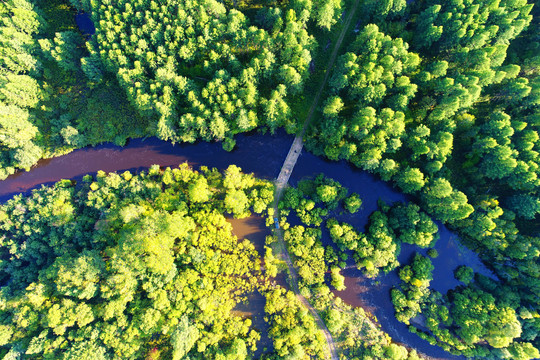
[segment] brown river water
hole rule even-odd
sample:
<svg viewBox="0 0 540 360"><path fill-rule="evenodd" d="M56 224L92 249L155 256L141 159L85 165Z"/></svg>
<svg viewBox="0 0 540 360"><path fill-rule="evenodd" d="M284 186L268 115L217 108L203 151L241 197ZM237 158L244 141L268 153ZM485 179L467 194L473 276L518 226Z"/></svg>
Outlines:
<svg viewBox="0 0 540 360"><path fill-rule="evenodd" d="M222 170L233 164L240 166L244 171L266 179L276 179L293 138L281 131L276 135L241 135L237 137L237 146L233 152L223 151L219 143L173 144L153 138L132 140L124 147L106 144L74 151L69 154L55 158L41 161L28 172L19 172L0 182L0 202L4 202L18 193L28 193L33 189L64 179L80 180L85 174L95 174L99 169L107 172L136 171L144 170L154 164L173 167L186 161L195 168L204 165ZM395 271L373 281L364 277L358 270L353 268L342 271L348 288L344 291L334 293L353 306L361 306L377 317L383 330L397 341L433 359L451 359L458 358L410 333L405 325L396 321L390 297L390 288L399 281ZM363 230L371 213L377 209L377 200L381 199L389 203L397 201L408 201L407 197L394 189L388 184L366 172L354 168L344 162L330 162L303 151L289 181L293 186L303 177L316 175L322 172L360 195L363 202L362 209L357 214L343 216L338 220L350 222L358 229ZM475 253L460 246L456 235L439 223L440 238L435 247L439 252L439 257L433 260L435 268L432 286L437 291L444 292L460 284L453 276L453 270L459 265L465 264L482 274L493 277L491 273L479 260ZM262 255L265 236L270 233L262 219L254 216L247 219L231 220L236 237L250 239ZM251 317L255 328L265 333L268 329L263 320L264 312L264 298L259 294L249 295L250 303L239 306L238 313ZM418 249L404 243L399 259L401 263L406 263ZM263 336L259 347L270 346L268 338ZM328 233L323 231L323 242L328 242Z"/></svg>
<svg viewBox="0 0 540 360"><path fill-rule="evenodd" d="M272 350L273 346L272 342L268 335L269 325L264 321L265 311L264 313L265 299L263 295L256 291L248 295L248 301L239 305L234 309L237 316L249 317L252 321L253 327L260 332L261 336L257 346L257 350L254 355L257 357L267 351ZM266 236L272 234L269 228L265 227L265 220L261 217L253 214L250 218L238 219L230 218L226 219L233 225L233 233L239 240L246 239L250 240L254 245L261 258L264 258L264 246ZM282 284L284 286L284 278L280 277Z"/></svg>

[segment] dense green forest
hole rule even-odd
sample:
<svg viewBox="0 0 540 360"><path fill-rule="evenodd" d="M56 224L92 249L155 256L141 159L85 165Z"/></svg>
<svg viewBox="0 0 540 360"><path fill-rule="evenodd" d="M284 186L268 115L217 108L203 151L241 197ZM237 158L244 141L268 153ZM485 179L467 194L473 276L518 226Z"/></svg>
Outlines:
<svg viewBox="0 0 540 360"><path fill-rule="evenodd" d="M233 315L233 310L250 292L257 291L265 296L264 312L272 347L263 351L262 359L295 359L324 358L326 344L313 319L295 295L272 280L284 268L271 250L275 243L273 237L268 238L264 260L249 240L235 238L225 216L246 217L254 213L265 215L270 226L273 221L273 185L243 173L233 164L223 173L202 166L200 173L183 164L178 168L161 170L157 165L140 174L99 172L95 177L87 175L79 185L67 180L36 190L29 196L18 195L0 207L1 281L0 354L5 359L183 359L243 359L250 358L257 348L261 333L251 325L251 319ZM302 277L302 291L314 301L332 332L339 340L340 350L348 359L365 358L404 360L419 360L415 351L396 344L375 325L376 321L360 308L354 309L334 297L324 279L326 268L332 268L331 287L343 288L343 278L339 273L346 256L341 254L341 263L332 247L321 248L320 231L312 237L290 228L282 217L281 225L288 229L286 237ZM298 189L290 188L288 198L300 194L302 202L316 202L317 206L297 207L297 211L322 217L320 209L330 214L340 204L349 210L357 211L361 200L334 181L321 176L316 179L303 181ZM320 267L318 277L312 278L310 271L318 262Z"/></svg>
<svg viewBox="0 0 540 360"><path fill-rule="evenodd" d="M383 14L377 7L362 19L367 25L361 29L345 54L341 56L333 74L321 114L322 120L312 126L308 145L314 152L332 159L345 159L394 183L405 192L415 195L425 211L458 231L464 243L479 253L498 275L500 282L483 279L450 294L444 299L423 290L422 284L410 286L413 279L428 280L425 275L407 275L402 293L393 292L404 321L418 313L419 298L427 300L422 312L426 319L426 335L446 348L469 355L509 358L537 357L540 302L540 244L538 216L540 209L538 152L540 148L539 136L540 72L539 9L524 1L415 1L410 6L393 8L398 2L384 1L389 11ZM374 214L378 232L388 229L384 216ZM391 266L393 248L385 247L388 253L382 266ZM470 301L483 303L482 310L470 310ZM486 320L494 317L500 318L488 326ZM511 337L522 339L509 347Z"/></svg>
<svg viewBox="0 0 540 360"><path fill-rule="evenodd" d="M347 345L347 358L403 358L416 356L386 339L372 323L361 309L352 310L331 295L330 288L343 289L341 270L349 258L369 278L397 270L402 282L391 291L398 320L410 325L410 330L451 352L474 357L528 359L540 356L540 159L540 5L532 0L363 0L354 18L355 29L350 29L304 140L309 151L332 160L344 160L391 182L414 199L414 203L382 205L371 215L366 229L358 229L336 218L339 211L354 213L361 207L361 199L324 175L287 189L280 207L285 238L302 282L302 290L324 315L331 332ZM223 175L207 168L198 173L184 167L161 172L155 167L146 174L99 175L74 188L68 181L7 203L0 212L2 297L1 342L9 359L25 352L35 358L184 357L236 358L253 352L258 336L247 320L230 315L231 308L254 288L266 294L275 356L320 357L325 348L315 325L295 298L282 289L269 289L267 278L255 264L260 257L247 242L238 250L222 215L226 212L241 217L265 211L274 196L272 186L231 168ZM259 1L241 0L69 0L7 0L0 3L0 180L21 169L30 169L37 161L108 140L123 146L128 138L154 136L173 142L219 141L227 151L235 147L234 135L255 130L273 133L280 127L293 134L302 128L311 89L321 77L311 73L314 61L328 51L324 41L341 27L344 14L354 1L322 0ZM464 284L443 295L430 288L432 260L419 254L410 265L397 263L402 242L429 249L437 239L436 219L457 232L463 244L477 252L498 278L497 282L461 266L454 274ZM97 30L94 35L82 34L73 20L78 11L88 12ZM268 273L276 274L271 251L265 255ZM322 246L322 229L328 230L333 246ZM228 299L223 307L210 306L211 298ZM301 224L289 225L285 217L293 214ZM160 233L159 247L153 240Z"/></svg>
<svg viewBox="0 0 540 360"><path fill-rule="evenodd" d="M0 207L1 309L0 325L1 355L4 359L184 359L244 359L257 348L260 332L252 328L250 319L232 315L231 310L251 292L258 291L267 296L265 311L270 326L269 335L274 341L274 354L265 354L268 359L286 357L302 359L307 355L321 355L324 343L313 320L292 294L278 285L261 271L261 259L250 240L235 238L225 216L246 217L253 211L263 214L273 199L273 184L242 173L238 167L232 165L223 173L205 168L198 172L183 164L179 168L160 170L157 165L139 174L98 173L96 177L88 176L77 186L66 180L33 192L31 196L17 196Z"/></svg>
<svg viewBox="0 0 540 360"><path fill-rule="evenodd" d="M18 195L0 208L2 304L1 333L3 353L8 357L81 359L148 358L194 358L241 359L249 357L256 349L260 333L251 327L251 321L230 313L252 291L260 291L266 298L265 315L274 349L263 358L323 358L325 343L313 320L294 295L271 280L284 268L273 254L275 239L268 237L263 272L261 255L248 240L238 242L223 214L245 217L254 212L268 215L267 224L273 223L273 184L242 173L234 164L222 174L204 167L198 173L184 164L176 169L151 167L149 171L134 175L129 172L86 176L80 185L64 179L52 187L43 187L29 196ZM422 248L433 246L438 237L436 224L413 203L380 204L380 209L373 213L364 232L336 219L344 213L357 213L363 201L335 181L321 175L315 178L302 180L296 188L288 188L279 207L280 226L285 230L285 239L300 277L300 290L322 314L328 327L338 342L340 353L350 359L418 359L417 353L393 343L364 310L346 305L330 291L346 289L341 272L350 257L368 277L394 270L398 265L397 257L402 241ZM421 336L450 350L472 356L521 359L530 359L540 355L528 338L535 335L535 314L520 308L518 317L515 294L504 293L506 288L488 278L478 275L465 266L456 269L456 277L465 284L442 295L429 288L433 267L429 258L417 254L411 264L398 269L401 281L391 292L397 318L409 324L421 313L424 318L422 326L410 326ZM332 245L322 246L320 226L327 226ZM292 226L287 219L292 215L301 223Z"/></svg>
<svg viewBox="0 0 540 360"><path fill-rule="evenodd" d="M24 0L0 2L0 100L0 179L4 179L18 169L28 169L42 157L46 158L68 152L74 149L107 141L124 144L128 137L139 137L146 134L149 120L139 115L129 102L124 92L113 75L103 74L93 62L84 58L89 53L85 48L85 40L75 23L76 10L60 0L47 0L38 4ZM99 77L99 87L96 82Z"/></svg>
<svg viewBox="0 0 540 360"><path fill-rule="evenodd" d="M328 31L338 20L342 3L335 0L326 0L261 3L256 1L160 1L126 1L50 0L39 2L28 0L9 0L0 4L0 40L1 66L0 99L2 108L0 122L0 178L4 178L20 169L28 169L40 159L64 153L73 149L108 141L123 145L128 137L156 136L174 142L193 142L198 139L222 141L224 148L230 150L235 146L234 135L259 128L273 132L280 126L294 133L298 124L290 109L303 99L302 93L316 40L307 30L308 20L311 28ZM97 32L89 38L79 31L73 19L78 10L90 11Z"/></svg>

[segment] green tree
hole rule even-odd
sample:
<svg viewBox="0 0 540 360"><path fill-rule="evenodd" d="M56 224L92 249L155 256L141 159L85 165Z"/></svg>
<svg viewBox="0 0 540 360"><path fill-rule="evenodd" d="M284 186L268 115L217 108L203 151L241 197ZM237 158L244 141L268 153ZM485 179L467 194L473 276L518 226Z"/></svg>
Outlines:
<svg viewBox="0 0 540 360"><path fill-rule="evenodd" d="M177 360L182 359L188 354L195 344L201 335L197 327L191 324L187 316L183 316L176 327L170 338L170 341L173 349L172 358L173 360Z"/></svg>
<svg viewBox="0 0 540 360"><path fill-rule="evenodd" d="M331 279L332 277L331 283L334 288L339 291L342 291L346 289L344 276L340 274L340 270L338 267L334 267L332 268L331 269Z"/></svg>
<svg viewBox="0 0 540 360"><path fill-rule="evenodd" d="M441 178L437 178L432 181L425 189L422 194L422 198L428 212L437 218L444 222L452 222L464 219L473 213L474 209L468 202L466 195L460 191L454 190L448 180Z"/></svg>
<svg viewBox="0 0 540 360"><path fill-rule="evenodd" d="M189 187L189 198L194 202L205 202L209 200L212 194L208 186L207 179L203 176L199 176Z"/></svg>
<svg viewBox="0 0 540 360"><path fill-rule="evenodd" d="M417 168L407 168L402 171L397 173L395 177L398 185L405 193L413 193L420 190L424 187L425 183L424 174Z"/></svg>
<svg viewBox="0 0 540 360"><path fill-rule="evenodd" d="M411 203L407 205L398 204L393 206L388 213L389 223L401 241L411 244L415 244L421 247L426 247L433 246L437 236L438 229L436 224L430 219L428 215L420 211L420 207Z"/></svg>
<svg viewBox="0 0 540 360"><path fill-rule="evenodd" d="M451 315L459 329L456 332L467 344L473 344L485 339L492 346L496 348L501 348L506 347L512 342L513 338L518 337L521 333L521 326L513 309L503 305L497 304L494 297L490 294L477 289L467 287L462 292L458 292L453 295L454 307L452 308Z"/></svg>
<svg viewBox="0 0 540 360"><path fill-rule="evenodd" d="M227 210L232 213L236 216L240 216L244 215L246 211L249 204L249 201L244 191L242 190L233 189L228 191L225 197L224 204Z"/></svg>
<svg viewBox="0 0 540 360"><path fill-rule="evenodd" d="M474 272L472 268L463 265L455 269L454 274L455 278L460 281L466 284L468 284L473 280L474 276Z"/></svg>
<svg viewBox="0 0 540 360"><path fill-rule="evenodd" d="M351 194L351 195L344 200L344 206L349 213L353 214L357 212L361 207L362 205L362 201L358 194L354 193Z"/></svg>
<svg viewBox="0 0 540 360"><path fill-rule="evenodd" d="M52 60L56 61L60 67L67 71L78 71L80 60L82 56L82 38L77 32L70 31L56 33L52 41L48 39L43 39L39 40L39 43L43 52Z"/></svg>

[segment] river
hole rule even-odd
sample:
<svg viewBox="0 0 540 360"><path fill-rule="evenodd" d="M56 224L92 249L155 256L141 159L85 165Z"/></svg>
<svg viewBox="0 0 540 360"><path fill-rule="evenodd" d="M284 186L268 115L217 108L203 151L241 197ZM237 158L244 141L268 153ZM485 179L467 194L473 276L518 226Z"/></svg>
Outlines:
<svg viewBox="0 0 540 360"><path fill-rule="evenodd" d="M29 193L32 189L64 179L80 180L86 174L95 174L98 170L111 171L141 171L154 164L173 167L186 161L195 168L204 165L222 170L233 164L240 166L244 171L266 179L276 179L293 138L282 131L273 136L256 134L236 136L237 146L233 152L225 152L219 143L173 144L153 138L130 140L124 147L108 144L76 150L69 154L55 158L41 161L28 172L16 173L0 183L0 202L4 202L18 193ZM334 293L353 306L361 306L373 313L379 319L382 329L398 342L413 348L430 357L438 359L450 359L457 358L432 345L409 332L406 326L395 319L389 293L392 285L399 281L396 271L378 278L376 282L363 277L358 270L352 268L343 271L347 287L345 291ZM354 168L344 162L331 162L302 151L290 180L293 185L305 176L314 176L322 172L360 195L363 202L362 210L354 215L344 215L340 220L348 222L363 231L370 214L377 209L377 202L380 198L388 203L408 200L406 196L396 191L388 184L366 172ZM458 245L456 236L439 223L440 238L435 247L441 255L433 261L435 267L432 287L443 293L459 284L453 277L453 270L459 265L466 264L484 275L493 276L473 252ZM236 235L240 238L247 238L254 242L258 251L262 252L265 235L269 233L261 218L253 217L243 221L231 220ZM265 331L261 309L264 302L254 294L251 306L238 310L252 315L256 328ZM404 244L399 259L401 263L406 263L418 248ZM323 231L323 241L328 242L328 234Z"/></svg>

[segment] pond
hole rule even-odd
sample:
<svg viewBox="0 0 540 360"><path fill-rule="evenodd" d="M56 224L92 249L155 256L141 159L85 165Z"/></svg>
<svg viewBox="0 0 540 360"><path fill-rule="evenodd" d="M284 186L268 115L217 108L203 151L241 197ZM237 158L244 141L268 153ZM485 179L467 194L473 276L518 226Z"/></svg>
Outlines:
<svg viewBox="0 0 540 360"><path fill-rule="evenodd" d="M195 167L204 165L222 170L233 164L240 166L244 171L266 179L276 179L293 139L282 131L273 136L256 134L236 136L237 146L233 152L225 152L219 143L173 144L153 138L131 140L125 147L108 144L77 150L69 154L40 162L30 171L17 173L0 183L0 202L4 202L18 193L27 193L43 184L51 184L61 179L80 180L86 173L94 174L99 170L110 171L141 171L154 164L173 167L185 161ZM346 279L347 290L335 293L349 304L363 307L376 315L380 322L382 329L399 342L416 349L420 352L437 359L450 359L457 358L432 345L409 332L406 326L395 319L393 307L390 300L390 288L399 281L396 271L379 278L375 282L362 276L359 271L352 267L342 272ZM343 162L330 162L303 151L289 181L294 185L304 176L314 176L322 172L360 195L363 201L363 209L355 215L346 215L340 220L349 222L362 231L371 213L376 210L379 198L389 203L397 201L408 201L407 197L393 189L390 185L367 173L354 168ZM435 265L433 287L443 293L459 284L453 277L453 271L458 265L466 264L486 276L493 276L478 259L475 253L460 246L455 235L439 223L440 237L435 247L441 255L432 261ZM253 242L259 252L263 251L264 238L268 232L261 218L252 217L244 220L230 220L238 238L247 238ZM252 302L237 310L253 318L254 324L260 331L265 329L261 321L264 302L253 293ZM417 251L415 247L404 244L399 259L404 264Z"/></svg>

